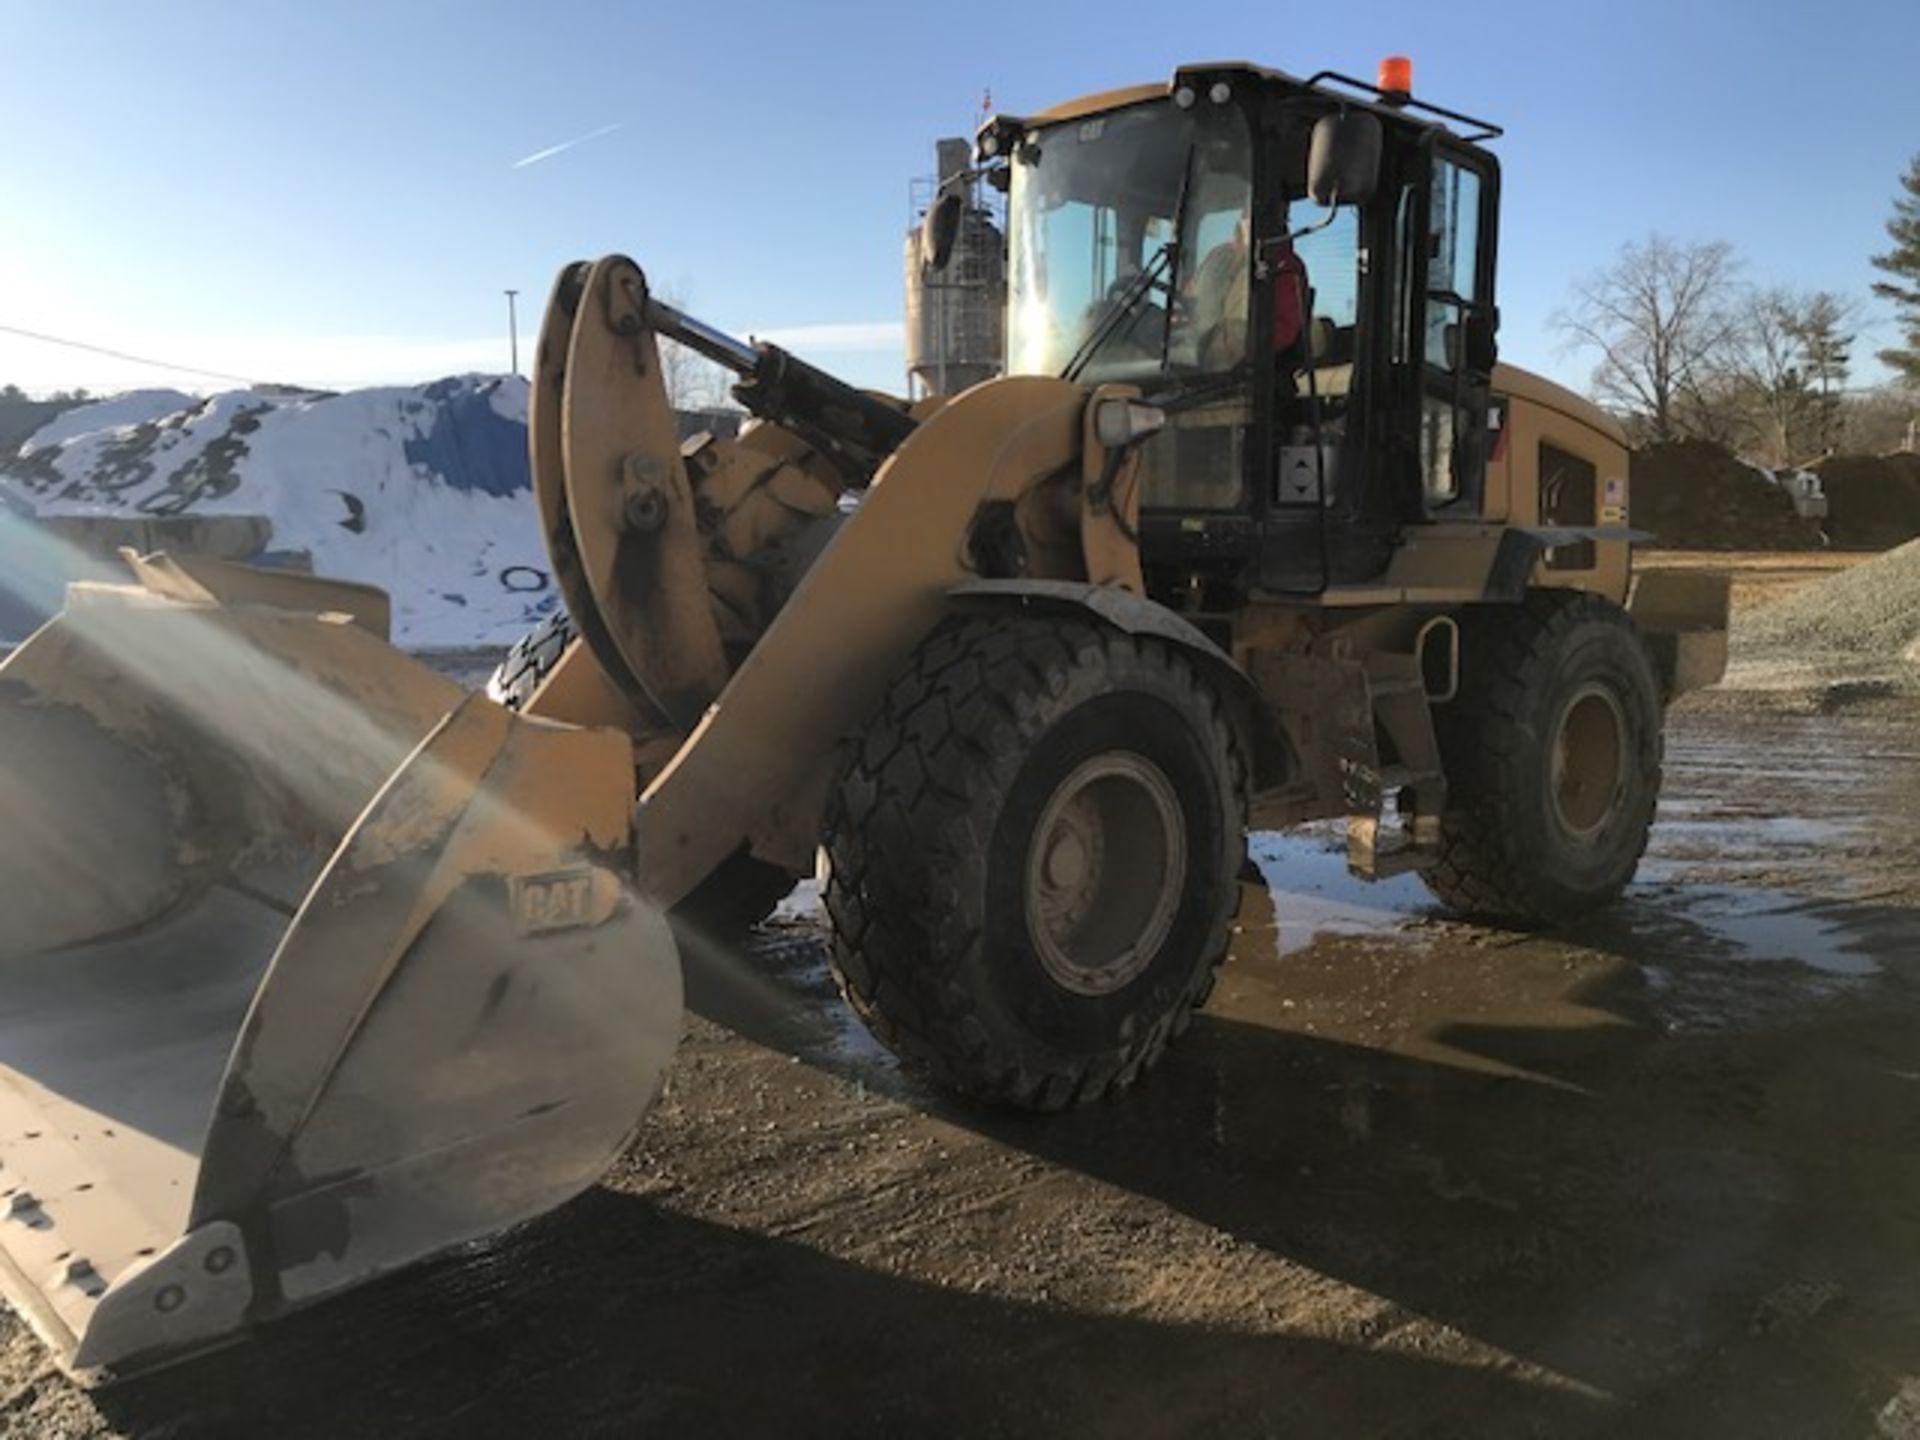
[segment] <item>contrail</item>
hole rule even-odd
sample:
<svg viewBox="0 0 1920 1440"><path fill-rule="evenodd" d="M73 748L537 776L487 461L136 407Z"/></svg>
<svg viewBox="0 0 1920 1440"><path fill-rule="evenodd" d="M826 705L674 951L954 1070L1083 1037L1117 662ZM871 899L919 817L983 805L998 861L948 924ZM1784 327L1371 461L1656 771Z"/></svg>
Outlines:
<svg viewBox="0 0 1920 1440"><path fill-rule="evenodd" d="M614 122L584 134L537 151L511 163L510 168L523 168L547 159L573 148L621 129L625 122Z"/></svg>

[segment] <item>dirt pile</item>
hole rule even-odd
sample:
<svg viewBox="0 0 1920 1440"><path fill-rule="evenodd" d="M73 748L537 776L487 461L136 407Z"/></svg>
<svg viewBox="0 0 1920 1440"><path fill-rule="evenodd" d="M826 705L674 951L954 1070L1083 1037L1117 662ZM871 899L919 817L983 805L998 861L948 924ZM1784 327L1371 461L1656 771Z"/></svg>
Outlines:
<svg viewBox="0 0 1920 1440"><path fill-rule="evenodd" d="M1837 662L1864 672L1897 671L1920 660L1920 541L1915 540L1738 619L1729 640L1733 659L1745 665L1802 667Z"/></svg>
<svg viewBox="0 0 1920 1440"><path fill-rule="evenodd" d="M1823 542L1818 523L1799 517L1787 492L1762 473L1713 443L1690 440L1658 444L1634 453L1631 463L1631 520L1636 529L1652 533L1654 546L1673 548L1723 550L1787 550L1819 547Z"/></svg>
<svg viewBox="0 0 1920 1440"><path fill-rule="evenodd" d="M1830 505L1825 528L1834 546L1879 549L1902 544L1920 535L1920 455L1901 453L1884 456L1837 456L1813 466L1820 477Z"/></svg>

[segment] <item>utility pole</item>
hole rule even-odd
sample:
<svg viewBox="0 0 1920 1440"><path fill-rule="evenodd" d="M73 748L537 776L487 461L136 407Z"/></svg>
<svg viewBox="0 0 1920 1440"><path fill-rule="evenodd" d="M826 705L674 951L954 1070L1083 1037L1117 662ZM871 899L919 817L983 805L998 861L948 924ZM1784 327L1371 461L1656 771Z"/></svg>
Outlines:
<svg viewBox="0 0 1920 1440"><path fill-rule="evenodd" d="M509 319L511 366L511 373L519 375L517 336L517 319L516 304L517 290L509 288L505 290L508 305Z"/></svg>

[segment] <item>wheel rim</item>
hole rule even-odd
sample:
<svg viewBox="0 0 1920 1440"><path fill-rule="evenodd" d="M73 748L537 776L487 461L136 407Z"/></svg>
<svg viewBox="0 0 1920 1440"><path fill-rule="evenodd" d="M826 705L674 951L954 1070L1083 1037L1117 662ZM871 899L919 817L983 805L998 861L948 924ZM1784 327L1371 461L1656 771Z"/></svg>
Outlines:
<svg viewBox="0 0 1920 1440"><path fill-rule="evenodd" d="M1187 860L1187 837L1183 813L1171 783L1153 762L1130 752L1112 752L1084 761L1061 782L1040 815L1029 847L1025 884L1027 925L1045 972L1064 989L1083 995L1104 995L1127 985L1150 965L1171 928L1182 892Z"/></svg>
<svg viewBox="0 0 1920 1440"><path fill-rule="evenodd" d="M1628 728L1620 700L1609 687L1591 682L1573 693L1562 710L1554 732L1548 789L1555 816L1564 833L1577 840L1589 840L1601 834L1619 813L1629 772L1627 741Z"/></svg>

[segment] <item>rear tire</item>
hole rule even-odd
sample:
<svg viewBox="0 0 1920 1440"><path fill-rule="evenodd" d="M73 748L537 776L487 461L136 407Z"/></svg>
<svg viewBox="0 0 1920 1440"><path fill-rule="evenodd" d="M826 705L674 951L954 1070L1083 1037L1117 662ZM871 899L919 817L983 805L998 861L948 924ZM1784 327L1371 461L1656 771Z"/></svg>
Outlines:
<svg viewBox="0 0 1920 1440"><path fill-rule="evenodd" d="M1661 780L1663 717L1654 667L1628 616L1604 598L1584 592L1545 591L1510 609L1478 611L1462 619L1460 695L1433 712L1449 786L1440 861L1420 873L1431 892L1448 906L1465 913L1550 924L1577 918L1615 899L1630 881L1647 844Z"/></svg>
<svg viewBox="0 0 1920 1440"><path fill-rule="evenodd" d="M1056 1109L1122 1088L1154 1063L1207 994L1228 942L1245 849L1243 768L1222 701L1177 646L1077 618L951 619L925 639L871 721L830 798L826 820L834 972L849 1003L888 1046L964 1095L1032 1108Z"/></svg>
<svg viewBox="0 0 1920 1440"><path fill-rule="evenodd" d="M486 691L489 699L514 711L522 710L578 633L563 605L514 643L487 682Z"/></svg>

